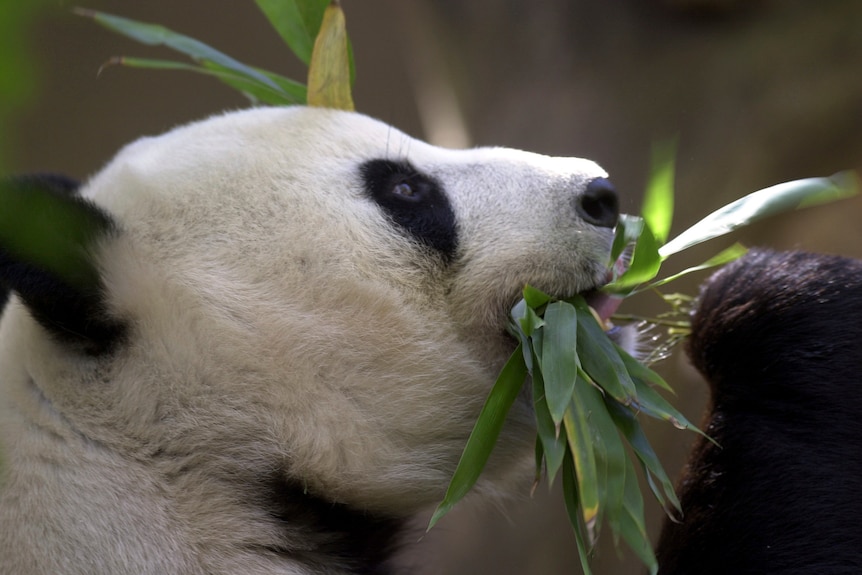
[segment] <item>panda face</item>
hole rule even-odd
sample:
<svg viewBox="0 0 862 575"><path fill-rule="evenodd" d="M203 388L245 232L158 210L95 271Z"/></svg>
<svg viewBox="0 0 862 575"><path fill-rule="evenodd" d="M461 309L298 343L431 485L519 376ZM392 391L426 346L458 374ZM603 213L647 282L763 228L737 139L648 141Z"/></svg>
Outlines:
<svg viewBox="0 0 862 575"><path fill-rule="evenodd" d="M603 283L616 215L616 203L602 169L588 160L547 157L509 149L445 150L417 141L379 122L357 114L321 109L255 109L218 117L130 144L79 192L111 217L117 230L94 250L108 312L125 325L124 342L101 356L83 359L62 351L14 300L3 317L1 363L15 366L10 388L35 380L40 395L81 433L109 449L150 459L152 473L173 477L171 486L190 505L229 484L240 493L253 490L262 477L280 476L313 493L358 508L401 516L440 499L495 376L515 345L505 333L507 312L527 283L562 297L582 292ZM478 490L491 494L510 481L522 479L523 461L533 451L532 417L527 401L515 407Z"/></svg>

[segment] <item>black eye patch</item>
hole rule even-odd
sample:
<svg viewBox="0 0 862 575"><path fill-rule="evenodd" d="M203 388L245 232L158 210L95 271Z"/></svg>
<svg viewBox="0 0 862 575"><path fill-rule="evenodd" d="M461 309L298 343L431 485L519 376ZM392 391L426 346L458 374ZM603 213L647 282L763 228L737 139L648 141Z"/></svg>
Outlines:
<svg viewBox="0 0 862 575"><path fill-rule="evenodd" d="M360 169L367 195L399 226L420 242L436 250L447 260L453 259L457 248L457 227L454 212L440 184L434 179L421 173L408 163L385 160L372 160L363 164Z"/></svg>

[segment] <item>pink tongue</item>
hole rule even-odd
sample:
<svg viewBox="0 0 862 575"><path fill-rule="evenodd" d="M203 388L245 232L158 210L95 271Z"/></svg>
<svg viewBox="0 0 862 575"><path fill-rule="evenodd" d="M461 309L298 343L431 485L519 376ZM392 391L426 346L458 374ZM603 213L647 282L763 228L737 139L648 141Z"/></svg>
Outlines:
<svg viewBox="0 0 862 575"><path fill-rule="evenodd" d="M622 302L623 298L613 296L600 292L593 292L585 295L585 299L588 305L593 308L602 319L606 321L615 312Z"/></svg>

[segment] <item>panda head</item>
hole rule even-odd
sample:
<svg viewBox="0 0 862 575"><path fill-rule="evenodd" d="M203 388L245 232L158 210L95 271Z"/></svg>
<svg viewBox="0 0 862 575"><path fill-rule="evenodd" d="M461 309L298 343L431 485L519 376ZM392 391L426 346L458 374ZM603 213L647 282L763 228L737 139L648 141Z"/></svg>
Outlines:
<svg viewBox="0 0 862 575"><path fill-rule="evenodd" d="M21 409L50 410L87 438L109 450L147 461L153 473L167 475L188 494L211 496L227 483L249 500L274 477L300 484L309 492L357 508L401 516L440 499L495 376L515 345L506 332L507 313L526 283L561 297L587 291L603 284L618 204L604 171L590 160L549 157L497 147L456 151L436 148L362 115L323 109L254 109L221 116L131 144L74 195L49 194L98 223L85 239L55 248L84 257L97 284L82 288L6 247L0 249L0 275L13 292L0 325L0 357L7 391ZM521 473L524 456L532 452L532 416L526 400L515 407L478 490L489 493Z"/></svg>

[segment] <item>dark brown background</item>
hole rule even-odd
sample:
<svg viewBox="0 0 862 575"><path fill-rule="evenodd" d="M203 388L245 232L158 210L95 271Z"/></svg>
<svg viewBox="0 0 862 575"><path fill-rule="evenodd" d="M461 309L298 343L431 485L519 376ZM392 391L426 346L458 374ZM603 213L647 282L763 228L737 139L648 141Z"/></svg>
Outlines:
<svg viewBox="0 0 862 575"><path fill-rule="evenodd" d="M415 135L445 145L504 145L557 155L587 156L604 165L624 195L623 210L637 213L652 141L679 137L677 230L742 194L777 182L862 167L862 3L855 0L611 0L343 0L355 51L358 74L355 96L358 109ZM245 106L243 98L212 80L187 74L110 68L97 77L99 66L113 55L164 57L167 52L133 44L73 15L67 2L46 2L20 51L31 55L39 85L26 108L18 112L5 139L12 143L7 163L17 172L51 169L82 178L94 172L126 141L223 110ZM558 494L540 495L499 509L461 509L412 549L408 564L421 564L421 573L538 575L580 572L574 545ZM250 1L152 0L145 2L94 0L86 6L165 25L203 40L244 61L300 78L305 74ZM773 219L735 237L751 245L806 249L862 256L862 198ZM678 390L677 405L698 421L705 401L703 384L679 353L660 367ZM669 426L649 426L669 471L676 473L693 438ZM606 534L594 565L597 573L636 573L641 570L627 551L620 564ZM730 243L723 240L671 263L673 269L698 262ZM627 309L653 310L655 302L647 296ZM652 505L649 521L652 534L660 523L660 513ZM679 289L694 293L694 280L679 284Z"/></svg>

